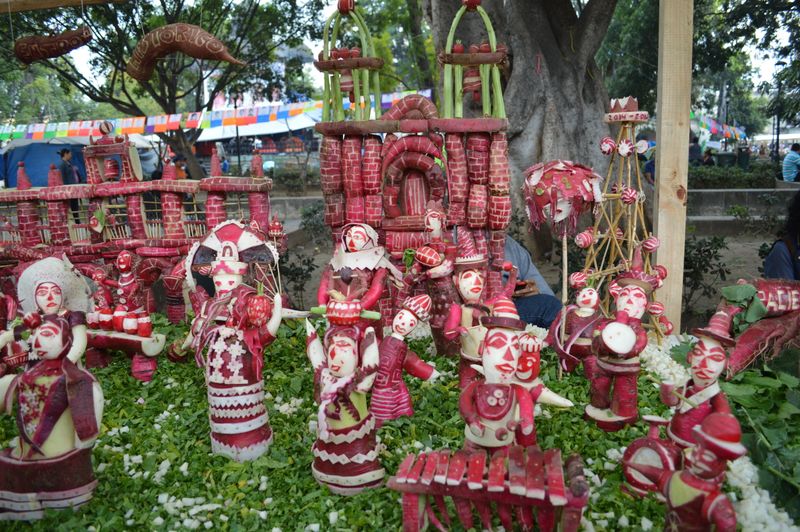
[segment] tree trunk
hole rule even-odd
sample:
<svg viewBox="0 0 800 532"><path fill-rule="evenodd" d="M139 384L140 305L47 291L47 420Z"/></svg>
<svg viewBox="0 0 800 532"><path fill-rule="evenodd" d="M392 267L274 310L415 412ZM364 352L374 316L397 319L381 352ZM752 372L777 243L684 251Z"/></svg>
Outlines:
<svg viewBox="0 0 800 532"><path fill-rule="evenodd" d="M408 12L408 23L405 29L408 34L411 47L412 57L418 66L413 70L417 73L416 86L417 89L424 89L428 88L435 89L433 73L428 56L425 50L424 37L422 34L422 14L420 6L420 0L406 0Z"/></svg>
<svg viewBox="0 0 800 532"><path fill-rule="evenodd" d="M538 162L556 159L566 159L591 166L603 176L609 163L599 150L599 140L611 132L603 121L609 102L600 71L594 61L594 56L603 40L615 8L616 0L589 0L579 18L569 0L484 0L482 5L489 15L499 43L506 43L510 52L510 64L504 70L504 100L509 123L509 156L515 190L519 193L526 168ZM437 51L444 48L452 20L461 3L448 0L424 0L424 11L430 22ZM478 44L487 39L481 18L475 13L465 13L455 36L466 45ZM516 208L521 206L521 197L516 197Z"/></svg>

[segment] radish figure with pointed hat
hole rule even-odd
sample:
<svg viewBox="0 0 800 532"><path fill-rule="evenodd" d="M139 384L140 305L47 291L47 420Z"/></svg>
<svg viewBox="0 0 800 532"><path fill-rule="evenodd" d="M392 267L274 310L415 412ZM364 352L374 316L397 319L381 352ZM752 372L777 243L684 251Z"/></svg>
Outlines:
<svg viewBox="0 0 800 532"><path fill-rule="evenodd" d="M429 320L432 304L431 297L425 294L409 297L403 302L403 307L393 319L391 335L383 338L380 344L380 364L375 384L373 389L370 409L375 418L382 422L404 416L413 416L413 411L410 394L402 378L404 370L413 376L426 381L434 381L440 374L434 367L419 358L417 354L409 350L404 340L420 323Z"/></svg>
<svg viewBox="0 0 800 532"><path fill-rule="evenodd" d="M644 464L624 464L646 477L656 485L666 501L667 507L664 530L688 532L704 532L714 530L718 532L735 532L737 528L736 514L733 505L722 489L728 462L745 455L747 451L741 442L741 428L735 417L726 413L713 413L693 429L695 444L688 453L683 470L671 471Z"/></svg>
<svg viewBox="0 0 800 532"><path fill-rule="evenodd" d="M473 449L501 450L519 442L517 436L518 432L524 439L534 434L534 400L528 389L516 381L519 360L524 351L535 350L537 346L524 331L525 323L520 320L515 305L509 298L501 297L492 306L491 315L481 319L481 323L486 329L486 335L479 349L482 364L479 369L484 379L475 379L462 391L459 402L460 413L465 422L465 448Z"/></svg>
<svg viewBox="0 0 800 532"><path fill-rule="evenodd" d="M489 303L484 296L487 278L488 259L482 253L478 253L472 234L464 227L458 225L457 232L458 255L455 260L453 280L461 299L461 304L452 303L444 328L444 336L449 339L460 338L460 348L459 386L463 390L480 375L473 366L480 366L481 360L479 349L487 330L481 323L481 319L489 314ZM508 263L509 277L499 297L509 297L516 283L517 270Z"/></svg>
<svg viewBox="0 0 800 532"><path fill-rule="evenodd" d="M661 383L661 399L667 405L676 408L667 430L670 439L683 449L696 443L694 436L694 428L702 423L705 418L713 413L731 413L730 407L726 397L720 388L718 380L727 365L726 348L735 345L735 340L729 336L733 315L728 308L722 308L714 314L705 328L692 330L692 334L699 339L687 356L687 361L691 369L691 382L684 383L679 393L686 399L681 399L673 392L675 385L671 383Z"/></svg>
<svg viewBox="0 0 800 532"><path fill-rule="evenodd" d="M641 247L636 247L631 267L616 277L609 287L609 291L615 299L616 313L613 319L600 320L593 330L592 355L584 360L584 366L590 382L590 403L585 409L586 416L595 421L600 428L607 431L617 431L638 419L638 394L637 379L640 371L639 354L647 344L647 335L641 321L649 305L648 299L663 280L657 275L646 273L643 269Z"/></svg>

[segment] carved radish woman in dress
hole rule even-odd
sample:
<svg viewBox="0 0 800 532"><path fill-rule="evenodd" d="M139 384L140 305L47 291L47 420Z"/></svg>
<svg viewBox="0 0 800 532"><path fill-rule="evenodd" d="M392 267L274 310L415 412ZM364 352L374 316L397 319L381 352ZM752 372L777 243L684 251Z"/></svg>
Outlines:
<svg viewBox="0 0 800 532"><path fill-rule="evenodd" d="M96 485L91 464L91 449L98 434L103 407L103 395L100 386L91 374L78 365L87 345L86 314L90 309L88 285L66 259L48 258L32 264L19 276L18 291L21 307L26 313L23 325L0 334L0 349L15 339L19 341L25 328L31 330L28 368L20 375L8 375L0 379L0 411L11 413L14 401L18 403L17 422L20 434L17 446L0 451L0 519L38 519L46 507L60 508L80 505L89 500Z"/></svg>
<svg viewBox="0 0 800 532"><path fill-rule="evenodd" d="M239 461L253 460L266 452L272 440L272 430L268 423L268 415L263 400L263 349L275 339L282 315L282 297L269 298L243 283L243 277L248 271L248 262L243 261L243 255L247 254L250 262L277 262L277 251L238 222L228 221L219 225L191 250L187 259L187 281L193 286L192 270L210 271L216 291L215 296L203 302L184 345L194 347L197 364L205 369L210 414L212 451ZM216 255L210 265L198 266L215 251ZM207 357L202 356L207 348Z"/></svg>
<svg viewBox="0 0 800 532"><path fill-rule="evenodd" d="M380 484L385 473L379 461L376 437L376 420L369 411L367 395L372 388L378 371L379 351L373 328L369 327L362 331L352 314L338 315L336 306L329 305L327 315L330 325L321 342L312 324L307 320L307 353L315 372L316 398L319 405L317 439L312 448L314 458L311 471L318 482L328 486L333 493L349 495Z"/></svg>

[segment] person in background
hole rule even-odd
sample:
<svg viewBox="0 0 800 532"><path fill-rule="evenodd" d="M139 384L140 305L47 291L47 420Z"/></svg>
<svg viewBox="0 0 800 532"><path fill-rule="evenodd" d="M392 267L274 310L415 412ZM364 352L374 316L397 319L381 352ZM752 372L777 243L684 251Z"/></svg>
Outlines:
<svg viewBox="0 0 800 532"><path fill-rule="evenodd" d="M783 181L793 182L797 181L798 174L800 174L800 143L793 143L790 150L783 159L782 170Z"/></svg>
<svg viewBox="0 0 800 532"><path fill-rule="evenodd" d="M693 135L690 140L689 151L689 164L693 166L698 166L702 163L703 159L701 146L700 146L698 137Z"/></svg>
<svg viewBox="0 0 800 532"><path fill-rule="evenodd" d="M517 287L512 297L521 320L531 324L547 329L556 317L562 306L561 302L555 297L553 292L532 261L530 253L526 249L510 236L506 236L505 245L505 258L513 264L518 270L518 278Z"/></svg>
<svg viewBox="0 0 800 532"><path fill-rule="evenodd" d="M221 161L221 167L223 174L227 174L228 173L230 168L230 164L227 158L228 157L222 156Z"/></svg>
<svg viewBox="0 0 800 532"><path fill-rule="evenodd" d="M61 172L64 185L65 184L79 184L86 181L81 179L80 174L75 166L71 163L72 153L69 148L63 148L58 153L60 157L61 161L59 168Z"/></svg>
<svg viewBox="0 0 800 532"><path fill-rule="evenodd" d="M176 179L187 179L186 164L186 157L182 155L175 155L172 160L176 168Z"/></svg>
<svg viewBox="0 0 800 532"><path fill-rule="evenodd" d="M653 186L655 182L655 148L653 148L650 158L645 164L643 170L645 179Z"/></svg>
<svg viewBox="0 0 800 532"><path fill-rule="evenodd" d="M702 166L713 166L717 165L713 157L713 151L709 148L710 149L706 149L703 155L702 162Z"/></svg>
<svg viewBox="0 0 800 532"><path fill-rule="evenodd" d="M794 196L789 206L785 225L779 234L779 239L775 241L764 262L764 278L780 279L800 280L800 256L798 256L798 249L800 242L800 190Z"/></svg>

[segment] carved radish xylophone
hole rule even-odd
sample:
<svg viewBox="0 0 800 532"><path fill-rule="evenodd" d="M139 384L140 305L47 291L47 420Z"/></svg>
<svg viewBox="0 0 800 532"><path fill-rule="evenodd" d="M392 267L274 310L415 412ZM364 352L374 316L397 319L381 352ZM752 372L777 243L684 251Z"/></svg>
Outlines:
<svg viewBox="0 0 800 532"><path fill-rule="evenodd" d="M560 512L560 529L567 531L578 531L582 514L588 500L589 488L583 475L583 462L579 455L571 455L563 465L559 449L543 451L536 447L511 446L507 451L498 451L490 458L484 450L473 451L459 450L452 453L446 449L417 455L409 453L401 464L397 473L387 484L390 488L403 493L404 531L414 532L425 528L429 522L440 530L446 530L452 525L445 501L446 495L452 498L459 521L465 529L474 528L473 509L476 510L483 528L492 530L492 502L504 530L514 530L515 517L523 530L532 530L536 523L541 531L555 530L557 517ZM565 470L568 486L565 484Z"/></svg>

